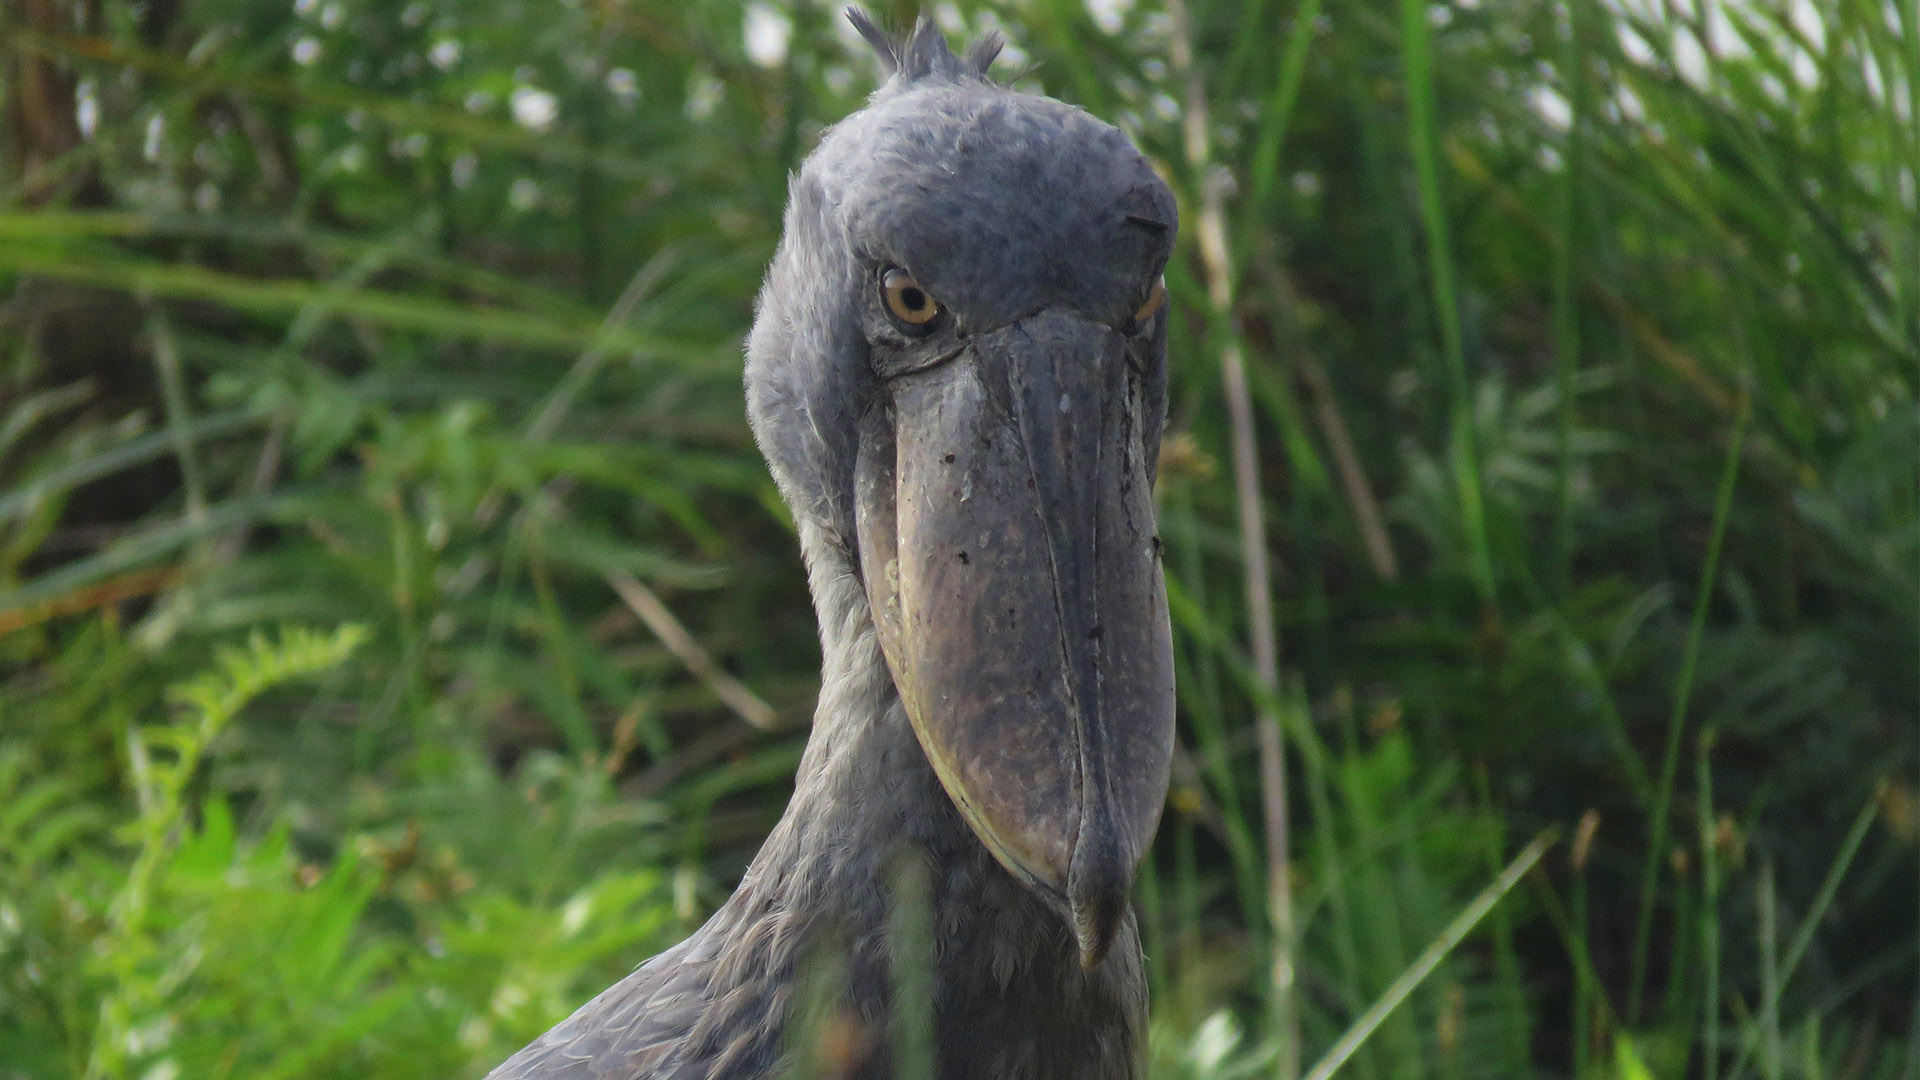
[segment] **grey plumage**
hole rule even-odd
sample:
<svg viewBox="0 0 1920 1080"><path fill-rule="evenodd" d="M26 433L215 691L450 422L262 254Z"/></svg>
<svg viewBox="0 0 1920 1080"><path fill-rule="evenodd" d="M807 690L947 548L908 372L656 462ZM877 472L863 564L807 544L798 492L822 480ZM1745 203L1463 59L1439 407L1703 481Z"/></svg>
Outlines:
<svg viewBox="0 0 1920 1080"><path fill-rule="evenodd" d="M815 958L844 964L831 1075L892 1077L888 884L900 858L925 859L931 885L936 1053L942 1079L1108 1080L1139 1075L1147 1007L1133 917L1118 906L1162 800L1171 735L1171 667L1148 497L1165 404L1164 317L1143 306L1171 249L1175 209L1169 192L1122 133L1075 108L994 84L985 73L1001 45L992 37L958 58L928 21L897 41L850 13L891 76L865 109L833 128L792 180L785 232L758 305L745 374L752 427L794 516L822 629L822 696L790 806L732 896L703 928L605 992L490 1074L491 1080L734 1080L787 1073L813 1051L796 1021L804 972ZM886 270L905 269L942 310L925 328L901 322L874 298ZM1003 673L990 688L939 682L939 672L975 659ZM1060 792L1033 821L1007 811ZM1064 506L1091 516L1085 525L1046 520ZM909 541L930 536L956 547L927 555ZM916 415L903 387L935 401ZM938 600L952 630L921 610Z"/></svg>

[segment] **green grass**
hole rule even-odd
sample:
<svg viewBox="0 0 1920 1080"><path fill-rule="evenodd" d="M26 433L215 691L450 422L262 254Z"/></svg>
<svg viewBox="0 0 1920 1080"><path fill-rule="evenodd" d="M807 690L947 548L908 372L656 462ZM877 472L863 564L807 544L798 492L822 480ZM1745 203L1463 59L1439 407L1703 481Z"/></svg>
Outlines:
<svg viewBox="0 0 1920 1080"><path fill-rule="evenodd" d="M1155 1077L1920 1079L1920 698L1920 123L1920 16L1908 0L1748 4L1195 0L1102 7L1032 0L937 9L955 33L1002 26L1019 56L1003 70L1124 125L1179 191L1184 231L1171 267L1173 400L1159 495L1179 667L1180 744L1172 796L1138 894L1154 996ZM795 160L871 87L871 67L826 8L768 5L794 32L770 65L748 56L736 5L310 4L232 3L101 9L94 24L0 8L0 97L45 123L0 129L0 1078L475 1076L713 910L783 805L812 704L818 653L790 526L743 422L739 351ZM1249 603L1249 536L1271 569L1271 609ZM1287 843L1267 835L1264 801L1284 789ZM907 1022L891 1037L921 1061L928 1032ZM553 98L547 131L514 119L523 108ZM1203 213L1216 215L1222 249L1198 244Z"/></svg>

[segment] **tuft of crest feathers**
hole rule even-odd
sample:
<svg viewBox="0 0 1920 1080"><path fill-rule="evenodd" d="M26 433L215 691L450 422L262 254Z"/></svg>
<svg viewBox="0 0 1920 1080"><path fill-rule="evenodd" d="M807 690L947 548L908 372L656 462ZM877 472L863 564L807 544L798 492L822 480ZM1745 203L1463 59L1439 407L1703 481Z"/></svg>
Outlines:
<svg viewBox="0 0 1920 1080"><path fill-rule="evenodd" d="M1005 41L998 32L990 31L971 46L963 59L952 52L943 34L932 19L924 15L918 18L912 30L902 38L894 38L878 27L867 13L858 7L848 7L845 12L849 21L874 51L886 76L897 75L908 81L934 76L947 78L988 77L988 69L1004 47Z"/></svg>
<svg viewBox="0 0 1920 1080"><path fill-rule="evenodd" d="M1005 40L997 30L990 30L970 46L965 57L965 63L981 76L986 77L990 67L1005 46Z"/></svg>

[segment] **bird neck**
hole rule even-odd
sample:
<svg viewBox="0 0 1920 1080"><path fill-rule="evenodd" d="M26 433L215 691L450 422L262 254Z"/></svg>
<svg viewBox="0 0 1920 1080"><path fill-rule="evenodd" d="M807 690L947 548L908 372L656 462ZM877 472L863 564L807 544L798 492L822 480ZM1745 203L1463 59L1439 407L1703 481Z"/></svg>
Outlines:
<svg viewBox="0 0 1920 1080"><path fill-rule="evenodd" d="M923 884L919 924L927 931L939 1076L1061 1080L1136 1077L1144 1041L1145 991L1138 941L1130 918L1104 964L1089 973L1080 967L1076 942L1065 920L998 865L965 823L940 784L915 737L879 646L864 590L844 548L823 543L803 526L802 539L821 627L824 662L820 702L789 806L717 922L741 954L741 976L779 971L795 992L782 996L793 1011L808 967L840 972L842 998L829 1028L846 1067L813 1069L814 1073L878 1079L892 1075L889 1054L893 991L903 973L894 968L904 873ZM806 1052L789 1029L787 1053Z"/></svg>
<svg viewBox="0 0 1920 1080"><path fill-rule="evenodd" d="M902 858L917 857L933 867L935 891L966 887L980 917L1015 922L1043 936L1066 935L1066 926L997 866L966 825L936 777L917 740L878 641L864 588L847 550L802 527L802 542L821 631L823 662L821 690L810 737L797 772L793 799L742 883L778 890L797 911L817 903L841 908L839 918L851 924L846 929L857 938L883 929L891 888Z"/></svg>

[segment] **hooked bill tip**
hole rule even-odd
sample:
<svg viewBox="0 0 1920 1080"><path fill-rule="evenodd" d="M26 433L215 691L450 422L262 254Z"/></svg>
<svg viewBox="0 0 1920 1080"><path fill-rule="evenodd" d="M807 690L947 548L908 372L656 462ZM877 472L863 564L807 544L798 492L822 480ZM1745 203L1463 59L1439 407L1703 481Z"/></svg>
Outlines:
<svg viewBox="0 0 1920 1080"><path fill-rule="evenodd" d="M1082 967L1087 970L1095 969L1103 961L1113 942L1126 910L1126 893L1110 891L1090 896L1075 894L1072 903L1072 919Z"/></svg>
<svg viewBox="0 0 1920 1080"><path fill-rule="evenodd" d="M1098 822L1083 821L1082 833L1076 846L1068 879L1067 891L1073 926L1083 968L1090 970L1098 966L1105 957L1125 917L1132 874L1132 862L1121 853L1115 836Z"/></svg>

